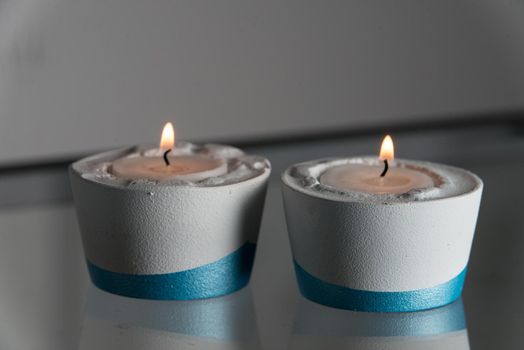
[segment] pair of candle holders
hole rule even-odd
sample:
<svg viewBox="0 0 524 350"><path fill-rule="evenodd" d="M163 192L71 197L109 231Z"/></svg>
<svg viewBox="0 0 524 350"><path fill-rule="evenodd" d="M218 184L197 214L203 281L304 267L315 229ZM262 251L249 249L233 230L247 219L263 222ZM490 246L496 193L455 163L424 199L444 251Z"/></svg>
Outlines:
<svg viewBox="0 0 524 350"><path fill-rule="evenodd" d="M303 296L317 303L342 309L373 312L408 312L429 309L449 304L461 296L481 197L482 183L478 177L462 169L429 163L424 166L439 168L468 185L448 196L418 200L373 200L314 190L320 174L302 174L300 169L305 166L313 169L323 162L315 161L288 167L281 178L285 212L298 285ZM96 286L111 293L137 298L171 300L189 300L215 297L231 293L244 287L249 281L253 264L267 185L271 169L268 161L258 162L257 175L240 181L206 186L193 186L152 182L112 183L87 175L85 169L96 163L114 160L126 152L118 150L82 159L71 166L70 174L84 250L91 279Z"/></svg>

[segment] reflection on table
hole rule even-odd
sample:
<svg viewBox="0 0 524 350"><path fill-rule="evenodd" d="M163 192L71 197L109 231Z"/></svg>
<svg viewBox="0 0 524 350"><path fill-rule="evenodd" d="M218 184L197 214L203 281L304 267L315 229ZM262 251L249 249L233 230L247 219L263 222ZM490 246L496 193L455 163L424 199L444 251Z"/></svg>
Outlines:
<svg viewBox="0 0 524 350"><path fill-rule="evenodd" d="M132 350L169 349L258 349L259 347L253 303L250 289L246 288L227 296L216 298L191 301L157 301L136 299L118 296L104 292L91 285L89 291L79 349L83 350L126 349Z"/></svg>
<svg viewBox="0 0 524 350"><path fill-rule="evenodd" d="M469 350L469 344L462 299L444 307L421 312L407 313L369 313L349 311L326 307L301 298L297 310L290 342L289 349L351 349L357 350L400 349L425 349Z"/></svg>

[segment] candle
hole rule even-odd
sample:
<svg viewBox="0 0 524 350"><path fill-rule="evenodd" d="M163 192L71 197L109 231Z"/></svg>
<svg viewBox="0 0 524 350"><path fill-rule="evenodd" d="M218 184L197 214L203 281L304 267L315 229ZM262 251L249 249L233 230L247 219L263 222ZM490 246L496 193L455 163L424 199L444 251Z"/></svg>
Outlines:
<svg viewBox="0 0 524 350"><path fill-rule="evenodd" d="M112 164L109 171L117 177L132 180L144 179L161 180L159 181L172 180L200 181L206 178L220 176L227 173L227 165L223 159L201 155L185 154L174 148L175 144L175 135L172 123L167 123L164 128L162 134L159 148L149 150L140 154L131 154L116 160Z"/></svg>
<svg viewBox="0 0 524 350"><path fill-rule="evenodd" d="M387 194L387 193L398 194L405 193L411 190L427 188L434 186L435 182L431 176L417 168L390 166L388 162L393 162L394 158L394 148L392 138L388 135L383 140L380 152L379 160L384 161L384 168L378 165L352 163L331 167L320 176L320 184L338 189L356 191L368 193Z"/></svg>
<svg viewBox="0 0 524 350"><path fill-rule="evenodd" d="M429 162L395 159L391 137L385 137L379 156L363 156L320 159L292 165L282 175L284 205L297 278L302 294L310 300L333 307L363 311L392 312L415 311L433 308L450 303L460 296L466 272L483 185L477 176L463 169Z"/></svg>
<svg viewBox="0 0 524 350"><path fill-rule="evenodd" d="M270 172L270 164L265 158L249 155L232 146L211 144L197 145L187 142L175 142L174 130L170 122L163 130L160 147L135 146L94 155L73 163L70 169L71 182L86 259L91 279L96 286L111 293L140 298L182 300L207 298L228 294L245 286L249 281L256 245L267 183Z"/></svg>

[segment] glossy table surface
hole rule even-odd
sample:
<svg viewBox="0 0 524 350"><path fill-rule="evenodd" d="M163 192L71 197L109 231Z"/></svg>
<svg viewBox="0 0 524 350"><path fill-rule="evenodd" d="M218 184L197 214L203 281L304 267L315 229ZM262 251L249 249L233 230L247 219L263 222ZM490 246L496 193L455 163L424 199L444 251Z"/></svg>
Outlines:
<svg viewBox="0 0 524 350"><path fill-rule="evenodd" d="M429 160L460 166L477 173L484 180L485 188L463 296L458 302L442 308L417 313L389 314L360 313L329 308L309 302L299 295L295 280L280 193L279 175L287 164L325 156L371 154L376 152L382 135L376 135L297 142L253 147L246 151L266 155L272 161L274 172L269 188L252 278L247 288L225 297L196 301L149 301L120 297L103 292L92 286L87 275L73 204L70 197L65 167L45 167L0 172L0 349L101 349L349 349L521 349L524 343L524 253L523 217L524 210L524 132L513 125L475 127L398 133L395 137L398 157Z"/></svg>

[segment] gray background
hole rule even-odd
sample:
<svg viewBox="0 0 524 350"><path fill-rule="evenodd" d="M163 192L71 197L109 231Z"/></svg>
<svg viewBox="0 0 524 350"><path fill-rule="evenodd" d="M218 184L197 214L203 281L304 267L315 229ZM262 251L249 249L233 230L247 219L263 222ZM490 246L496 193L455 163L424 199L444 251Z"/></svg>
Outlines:
<svg viewBox="0 0 524 350"><path fill-rule="evenodd" d="M251 140L272 136L345 128L349 129L446 118L460 113L515 109L524 106L524 2L512 0L370 1L225 1L122 0L100 1L58 0L2 0L0 4L0 166L65 157L126 144L157 142L163 122L174 120L181 140Z"/></svg>

